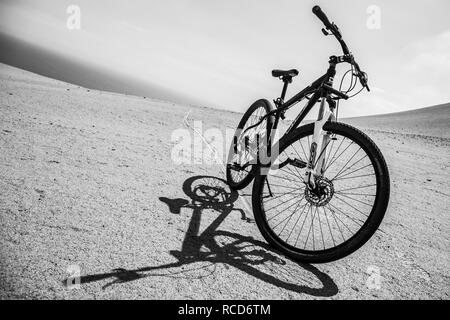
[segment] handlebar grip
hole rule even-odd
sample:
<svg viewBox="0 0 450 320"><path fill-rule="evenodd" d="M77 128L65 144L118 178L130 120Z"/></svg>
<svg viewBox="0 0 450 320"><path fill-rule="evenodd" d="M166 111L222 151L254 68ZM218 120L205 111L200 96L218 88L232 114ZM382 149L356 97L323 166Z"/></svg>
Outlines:
<svg viewBox="0 0 450 320"><path fill-rule="evenodd" d="M317 5L313 7L312 11L324 24L327 29L330 29L332 26L330 22L325 14L318 5Z"/></svg>

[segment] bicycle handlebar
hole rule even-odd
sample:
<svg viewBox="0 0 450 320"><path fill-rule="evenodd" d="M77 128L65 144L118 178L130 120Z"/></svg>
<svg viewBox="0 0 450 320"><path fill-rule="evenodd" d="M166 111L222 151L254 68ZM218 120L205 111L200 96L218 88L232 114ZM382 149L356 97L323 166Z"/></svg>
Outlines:
<svg viewBox="0 0 450 320"><path fill-rule="evenodd" d="M342 48L344 55L350 55L349 49L344 41L340 32L338 28L335 24L330 22L328 18L318 5L313 7L312 11L322 22L325 25L326 29L330 31L336 38L339 42ZM361 85L370 91L367 82L368 82L368 78L366 73L361 71L358 64L357 64L353 57L351 62L355 67L357 74L358 78L360 79ZM325 35L327 33L324 31Z"/></svg>
<svg viewBox="0 0 450 320"><path fill-rule="evenodd" d="M349 54L349 50L346 44L342 38L342 36L338 28L334 23L330 23L329 19L327 17L320 7L316 5L316 6L313 7L312 12L322 21L326 28L328 30L334 35L339 42L342 48L344 54Z"/></svg>

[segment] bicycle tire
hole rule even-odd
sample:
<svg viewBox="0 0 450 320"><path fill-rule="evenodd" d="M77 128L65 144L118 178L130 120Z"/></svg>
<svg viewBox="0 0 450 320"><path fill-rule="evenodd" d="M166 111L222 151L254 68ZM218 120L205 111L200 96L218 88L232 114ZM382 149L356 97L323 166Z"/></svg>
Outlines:
<svg viewBox="0 0 450 320"><path fill-rule="evenodd" d="M267 175L260 173L255 178L252 195L252 201L255 220L259 229L266 241L291 258L301 262L314 263L323 263L338 260L354 252L366 243L372 236L380 225L385 214L389 202L390 184L388 167L382 153L372 140L365 134L359 130L349 125L336 122L327 122L323 128L325 131L336 133L348 138L357 143L366 153L372 163L376 178L376 193L374 203L369 216L365 222L357 232L351 237L339 245L323 250L314 251L297 248L289 244L289 238L286 242L276 235L268 223L262 198L264 185L266 182ZM281 139L279 143L279 155L290 145L303 138L313 134L314 126L314 122L296 129Z"/></svg>
<svg viewBox="0 0 450 320"><path fill-rule="evenodd" d="M227 158L226 177L227 182L231 189L235 190L239 190L244 188L250 184L253 179L256 172L256 165L251 165L246 175L241 178L240 181L237 181L233 178L231 166L231 159L233 154L234 148L234 138L237 134L241 132L254 112L260 108L263 108L266 114L273 110L273 106L265 99L261 99L254 102L244 114L239 123L233 137ZM274 120L274 116L268 116L266 122L266 128L271 128Z"/></svg>

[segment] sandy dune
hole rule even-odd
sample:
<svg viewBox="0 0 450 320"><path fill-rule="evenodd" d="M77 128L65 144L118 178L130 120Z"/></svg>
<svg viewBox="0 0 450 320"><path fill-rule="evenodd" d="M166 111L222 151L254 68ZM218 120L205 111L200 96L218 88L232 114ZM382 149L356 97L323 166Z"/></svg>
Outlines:
<svg viewBox="0 0 450 320"><path fill-rule="evenodd" d="M450 103L418 109L409 111L373 116L354 118L348 118L344 121L361 128L373 129L390 133L398 133L404 135L416 136L419 135L423 138L428 139L433 137L440 138L450 138Z"/></svg>
<svg viewBox="0 0 450 320"><path fill-rule="evenodd" d="M176 165L171 159L172 131L183 127L182 119L190 109L190 120L203 120L204 128L235 128L240 114L203 108L188 107L144 98L90 90L43 77L4 65L0 66L0 298L52 298L75 299L85 298L208 299L305 299L318 298L347 299L418 298L449 299L450 291L450 221L448 212L450 208L450 138L448 105L443 107L439 117L444 125L437 130L431 123L434 118L425 110L420 113L422 128L411 126L419 117L414 112L394 117L378 117L350 120L367 131L384 153L390 169L392 181L391 202L381 228L365 246L354 254L337 262L316 266L298 264L276 253L266 245L253 221L252 214L232 192L227 205L194 201L190 189L193 184L206 183L223 186L221 168L217 165ZM79 266L82 286L69 289L64 282ZM374 282L372 270L379 270L382 278ZM401 134L395 134L393 128L410 128Z"/></svg>

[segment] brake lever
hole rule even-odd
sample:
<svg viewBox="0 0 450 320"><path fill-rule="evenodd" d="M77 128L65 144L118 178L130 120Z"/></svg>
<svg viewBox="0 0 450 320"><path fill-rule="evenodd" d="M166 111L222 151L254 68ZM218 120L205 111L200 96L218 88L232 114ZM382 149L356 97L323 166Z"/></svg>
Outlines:
<svg viewBox="0 0 450 320"><path fill-rule="evenodd" d="M360 81L363 86L364 87L366 88L369 93L370 91L370 90L368 86L368 77L367 73L366 73L362 71L360 71L361 76L360 77Z"/></svg>
<svg viewBox="0 0 450 320"><path fill-rule="evenodd" d="M356 70L356 74L358 77L362 86L366 88L369 93L370 91L370 89L368 85L368 74L362 71L361 70L357 62L353 59L352 58L352 63L354 66Z"/></svg>

